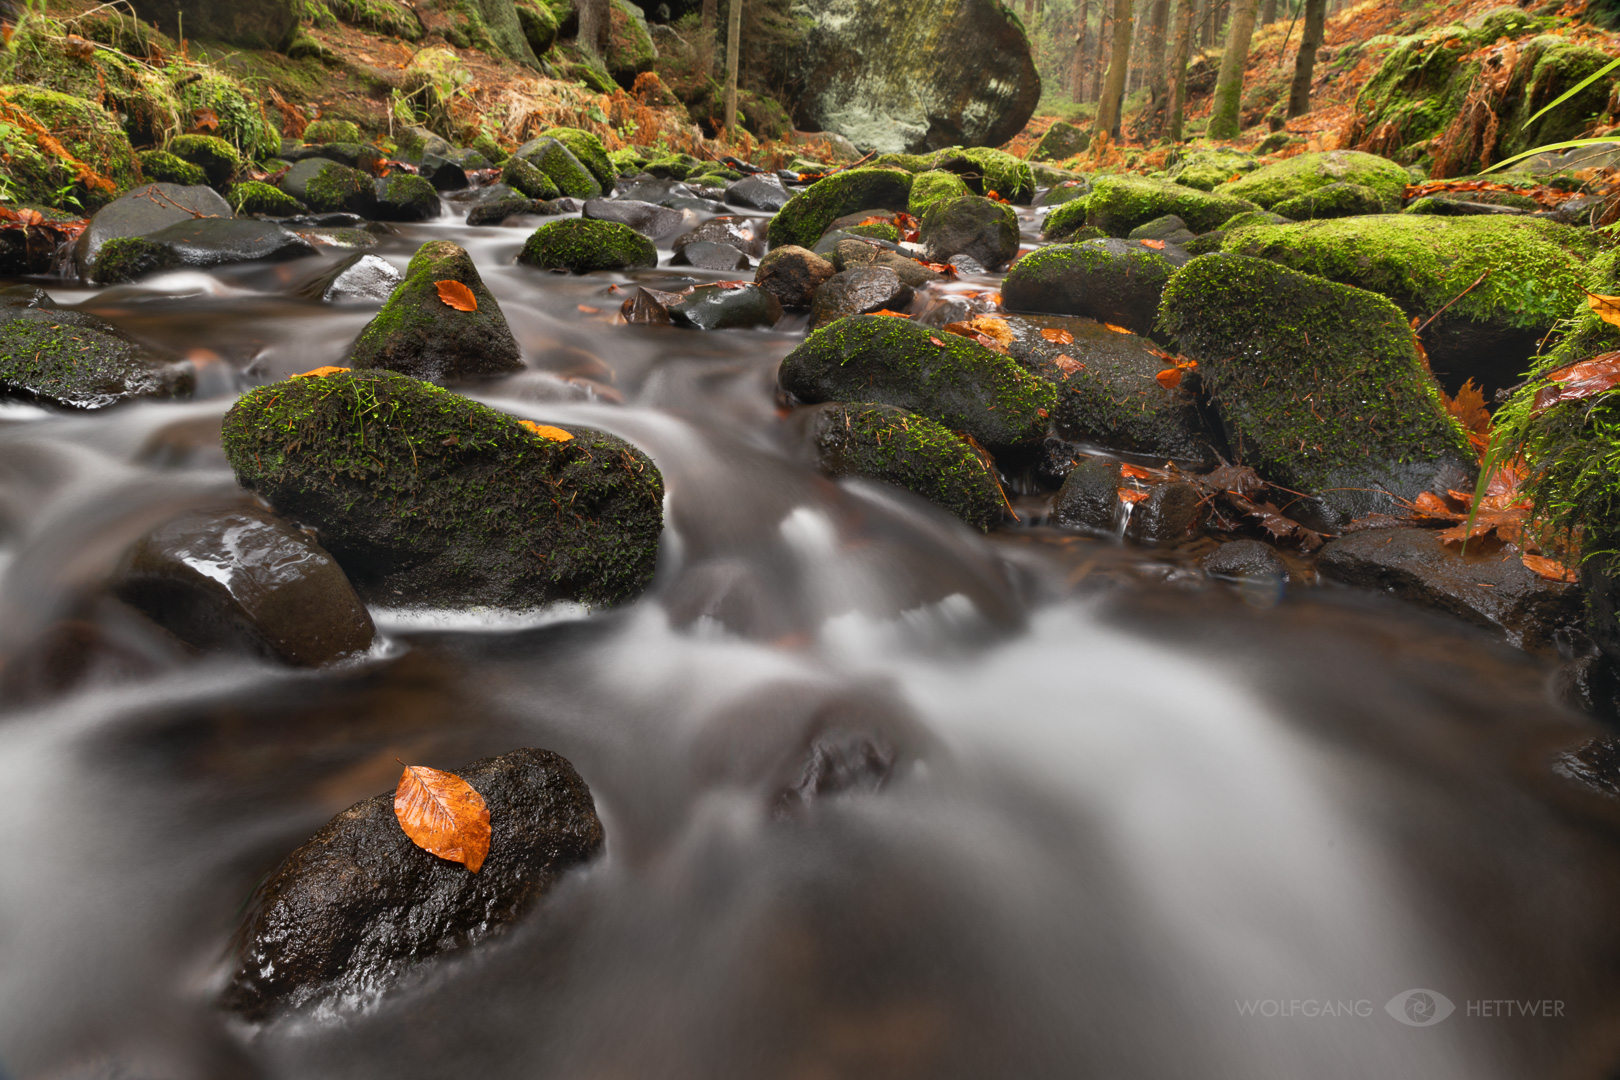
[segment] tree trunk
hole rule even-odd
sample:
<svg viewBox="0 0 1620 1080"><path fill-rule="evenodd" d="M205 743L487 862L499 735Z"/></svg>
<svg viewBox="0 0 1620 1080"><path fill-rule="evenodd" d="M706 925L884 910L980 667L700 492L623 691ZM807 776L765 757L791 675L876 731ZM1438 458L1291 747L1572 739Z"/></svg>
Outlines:
<svg viewBox="0 0 1620 1080"><path fill-rule="evenodd" d="M1175 17L1175 39L1169 66L1169 75L1167 135L1171 142L1181 142L1183 134L1183 118L1186 93L1186 78L1193 28L1193 19L1195 12L1195 0L1177 0L1177 9Z"/></svg>
<svg viewBox="0 0 1620 1080"><path fill-rule="evenodd" d="M714 68L714 46L718 16L718 0L703 0L701 11L700 64L705 75L712 75Z"/></svg>
<svg viewBox="0 0 1620 1080"><path fill-rule="evenodd" d="M1309 111L1310 93L1317 51L1323 41L1325 29L1326 0L1304 0L1304 24L1301 41L1297 54L1287 113L1288 118L1298 116Z"/></svg>
<svg viewBox="0 0 1620 1080"><path fill-rule="evenodd" d="M1133 0L1115 0L1113 14L1112 47L1107 73L1099 103L1094 131L1099 135L1105 133L1117 141L1119 134L1122 108L1133 26L1132 10Z"/></svg>
<svg viewBox="0 0 1620 1080"><path fill-rule="evenodd" d="M1071 81L1071 94L1073 102L1078 103L1085 101L1084 85L1085 61L1087 41L1087 21L1089 14L1090 0L1081 0L1081 4L1072 62Z"/></svg>
<svg viewBox="0 0 1620 1080"><path fill-rule="evenodd" d="M1150 119L1148 129L1155 134L1162 132L1166 113L1166 26L1168 19L1170 0L1155 0L1152 10L1151 26L1148 38L1147 79L1149 90L1148 115Z"/></svg>
<svg viewBox="0 0 1620 1080"><path fill-rule="evenodd" d="M1260 25L1265 26L1269 25L1277 20L1278 14L1278 4L1277 0L1263 0L1262 11L1260 18Z"/></svg>
<svg viewBox="0 0 1620 1080"><path fill-rule="evenodd" d="M1233 139L1240 133L1240 106L1245 72L1258 4L1258 0L1236 0L1232 7L1232 17L1222 62L1213 96L1212 108L1207 133L1210 139Z"/></svg>
<svg viewBox="0 0 1620 1080"><path fill-rule="evenodd" d="M1099 31L1091 69L1091 83L1090 100L1101 101L1103 75L1105 67L1104 59L1109 37L1109 12L1106 0L1102 0L1102 5L1099 12Z"/></svg>
<svg viewBox="0 0 1620 1080"><path fill-rule="evenodd" d="M609 0L579 0L579 17L580 21L577 43L578 47L590 58L599 62L606 56L608 39L611 27L609 7Z"/></svg>
<svg viewBox="0 0 1620 1080"><path fill-rule="evenodd" d="M725 93L724 108L724 125L728 138L736 123L737 101L737 88L741 30L742 0L729 0L729 30L727 44Z"/></svg>

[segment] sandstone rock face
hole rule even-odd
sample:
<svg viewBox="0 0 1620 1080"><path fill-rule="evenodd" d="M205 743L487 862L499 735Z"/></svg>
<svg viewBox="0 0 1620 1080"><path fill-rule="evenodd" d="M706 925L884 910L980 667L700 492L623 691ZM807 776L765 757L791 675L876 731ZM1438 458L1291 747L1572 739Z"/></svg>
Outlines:
<svg viewBox="0 0 1620 1080"><path fill-rule="evenodd" d="M790 81L804 86L795 115L796 126L806 130L827 130L846 136L863 151L912 152L958 145L998 145L1018 133L1033 112L1042 87L1023 28L996 0L917 0L903 5L879 0L796 0L793 13L811 24L801 46L790 59Z"/></svg>

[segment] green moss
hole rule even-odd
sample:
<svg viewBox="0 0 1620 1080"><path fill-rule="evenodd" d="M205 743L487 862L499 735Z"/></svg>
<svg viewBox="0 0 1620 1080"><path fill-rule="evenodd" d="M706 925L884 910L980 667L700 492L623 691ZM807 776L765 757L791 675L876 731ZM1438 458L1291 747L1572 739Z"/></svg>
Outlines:
<svg viewBox="0 0 1620 1080"><path fill-rule="evenodd" d="M134 146L159 144L181 128L181 105L165 72L109 49L96 49L83 59L68 55L59 31L66 29L49 20L39 21L33 16L19 27L8 50L0 50L0 81L57 92L100 105L116 118ZM126 35L115 27L133 27L129 33L154 45L162 36L132 19L103 12L113 20L83 25L88 37L98 26L106 31L100 36L118 39ZM138 49L134 55L147 55L147 50L131 40L127 42ZM121 48L116 40L107 42Z"/></svg>
<svg viewBox="0 0 1620 1080"><path fill-rule="evenodd" d="M498 166L508 160L509 155L487 131L480 131L471 141L468 148L484 157L492 166Z"/></svg>
<svg viewBox="0 0 1620 1080"><path fill-rule="evenodd" d="M1011 202L1025 204L1032 201L1036 188L1032 169L1027 162L1008 153L988 147L955 147L935 152L929 160L929 168L943 168L961 175L972 193L983 196L992 191Z"/></svg>
<svg viewBox="0 0 1620 1080"><path fill-rule="evenodd" d="M92 169L99 179L87 182L58 149L21 130L6 142L7 159L3 175L8 195L12 200L51 206L71 206L74 199L86 210L96 209L140 180L139 163L125 133L106 109L71 96L27 86L0 86L0 104L33 119L79 162Z"/></svg>
<svg viewBox="0 0 1620 1080"><path fill-rule="evenodd" d="M1383 213L1386 207L1385 201L1376 191L1359 184L1339 182L1322 187L1276 204L1273 209L1276 214L1297 221L1357 216Z"/></svg>
<svg viewBox="0 0 1620 1080"><path fill-rule="evenodd" d="M588 170L604 192L612 190L617 178L617 173L601 140L592 133L575 128L555 127L542 132L539 138L556 138Z"/></svg>
<svg viewBox="0 0 1620 1080"><path fill-rule="evenodd" d="M873 238L895 243L899 242L900 236L898 228L891 223L884 222L865 225L857 224L845 228L840 231L849 235Z"/></svg>
<svg viewBox="0 0 1620 1080"><path fill-rule="evenodd" d="M1063 240L1071 237L1080 229L1087 226L1087 216L1089 212L1088 197L1083 195L1069 200L1060 204L1046 215L1042 227L1042 238L1049 241Z"/></svg>
<svg viewBox="0 0 1620 1080"><path fill-rule="evenodd" d="M819 180L795 196L772 218L769 231L769 243L772 248L790 244L812 249L833 221L848 214L863 210L906 211L914 177L908 172L895 168L863 167L848 170Z"/></svg>
<svg viewBox="0 0 1620 1080"><path fill-rule="evenodd" d="M210 185L221 190L228 188L243 168L243 159L233 145L218 137L196 134L177 136L168 146L168 151L175 156L202 169Z"/></svg>
<svg viewBox="0 0 1620 1080"><path fill-rule="evenodd" d="M519 2L514 6L525 37L536 56L543 56L552 46L558 38L558 25L556 17L546 4L531 4Z"/></svg>
<svg viewBox="0 0 1620 1080"><path fill-rule="evenodd" d="M305 144L315 145L329 143L362 143L363 137L357 124L346 120L318 120L309 124L303 133L302 140Z"/></svg>
<svg viewBox="0 0 1620 1080"><path fill-rule="evenodd" d="M208 183L207 174L199 167L163 150L145 150L137 153L144 179L153 182L163 182L189 186L202 186Z"/></svg>
<svg viewBox="0 0 1620 1080"><path fill-rule="evenodd" d="M245 181L234 186L229 192L228 201L238 215L264 215L278 217L288 217L303 213L305 208L299 201L266 183L255 181Z"/></svg>
<svg viewBox="0 0 1620 1080"><path fill-rule="evenodd" d="M966 441L934 421L888 405L839 403L823 407L815 417L814 437L818 459L823 470L835 477L860 476L899 486L943 507L973 527L986 531L1002 520L1005 504L994 475Z"/></svg>
<svg viewBox="0 0 1620 1080"><path fill-rule="evenodd" d="M1253 155L1225 147L1218 147L1189 154L1166 172L1167 177L1177 183L1204 191L1211 191L1237 176L1259 169L1260 163Z"/></svg>
<svg viewBox="0 0 1620 1080"><path fill-rule="evenodd" d="M524 159L514 156L506 162L501 174L501 181L530 199L553 199L562 194L548 176Z"/></svg>
<svg viewBox="0 0 1620 1080"><path fill-rule="evenodd" d="M604 191L592 171L559 140L548 137L541 137L524 144L513 156L524 160L549 177L563 195L581 199L597 198Z"/></svg>
<svg viewBox="0 0 1620 1080"><path fill-rule="evenodd" d="M938 333L904 319L873 315L844 317L815 332L783 360L778 377L784 390L805 402L863 399L903 408L970 435L994 451L1035 444L1043 437L1057 395L1052 385L1025 372L1008 358L958 335Z"/></svg>
<svg viewBox="0 0 1620 1080"><path fill-rule="evenodd" d="M1183 353L1199 362L1199 371L1226 427L1233 450L1266 479L1303 493L1317 494L1346 515L1376 509L1380 504L1366 489L1384 487L1411 499L1449 468L1455 485L1472 457L1463 428L1445 412L1437 388L1422 367L1406 318L1392 303L1376 295L1283 268L1265 260L1225 254L1195 257L1170 280L1162 300L1161 324L1179 339Z"/></svg>
<svg viewBox="0 0 1620 1080"><path fill-rule="evenodd" d="M1066 180L1052 186L1043 199L1042 206L1053 207L1064 205L1088 195L1092 189L1090 181L1083 177L1076 179Z"/></svg>
<svg viewBox="0 0 1620 1080"><path fill-rule="evenodd" d="M623 148L609 153L609 160L616 170L619 176L635 175L641 173L650 159L638 148L632 146Z"/></svg>
<svg viewBox="0 0 1620 1080"><path fill-rule="evenodd" d="M449 241L433 241L420 246L407 266L404 277L375 316L359 333L350 354L348 365L356 369L382 368L436 381L508 373L521 368L521 355L497 300L488 291L466 250ZM477 307L468 313L445 306L437 290L438 281L461 282L472 294Z"/></svg>
<svg viewBox="0 0 1620 1080"><path fill-rule="evenodd" d="M1240 213L1256 209L1255 204L1227 193L1226 189L1209 193L1175 183L1134 176L1106 176L1096 178L1086 202L1086 222L1111 236L1126 237L1132 229L1167 214L1179 216L1195 234L1220 227L1228 219ZM1055 212L1078 213L1067 209L1072 203Z"/></svg>
<svg viewBox="0 0 1620 1080"><path fill-rule="evenodd" d="M143 363L134 347L118 338L51 311L32 311L0 323L0 394L76 409L98 409L132 397L168 396L179 388L173 380Z"/></svg>
<svg viewBox="0 0 1620 1080"><path fill-rule="evenodd" d="M1060 120L1052 124L1029 154L1031 161L1056 161L1066 159L1087 150L1090 143L1090 132L1080 127Z"/></svg>
<svg viewBox="0 0 1620 1080"><path fill-rule="evenodd" d="M233 79L213 72L193 70L176 81L176 93L180 100L183 115L191 116L204 109L212 113L218 124L217 136L231 144L250 160L273 155L279 151L280 135L272 124L259 95L247 90Z"/></svg>
<svg viewBox="0 0 1620 1080"><path fill-rule="evenodd" d="M371 177L359 170L334 163L326 165L305 187L306 201L310 210L319 213L344 212L360 212L360 208L371 206L375 201L375 187Z"/></svg>
<svg viewBox="0 0 1620 1080"><path fill-rule="evenodd" d="M1247 200L1265 209L1272 209L1278 204L1335 183L1357 184L1375 191L1388 210L1398 209L1410 177L1399 164L1373 154L1347 150L1302 154L1276 162L1216 189L1217 193Z"/></svg>
<svg viewBox="0 0 1620 1080"><path fill-rule="evenodd" d="M909 195L907 212L914 217L920 218L933 203L943 200L956 198L969 194L967 184L956 174L941 170L930 170L917 173ZM899 155L883 155L887 157L894 157Z"/></svg>
<svg viewBox="0 0 1620 1080"><path fill-rule="evenodd" d="M575 428L569 441L548 440L522 426L516 419L424 382L388 372L358 371L277 383L249 392L231 410L224 421L223 448L240 482L287 514L321 529L322 541L370 601L394 605L478 603L520 609L565 599L606 606L638 595L652 575L662 523L663 481L650 459L619 439Z"/></svg>
<svg viewBox="0 0 1620 1080"><path fill-rule="evenodd" d="M540 268L583 273L600 270L617 270L657 266L657 252L652 242L624 224L603 220L570 219L541 225L531 236L518 256L519 263Z"/></svg>
<svg viewBox="0 0 1620 1080"><path fill-rule="evenodd" d="M1143 336L1153 331L1159 295L1177 267L1161 254L1134 242L1111 239L1045 246L1018 260L1007 274L1002 291L1007 310L1081 316L1122 326Z"/></svg>
<svg viewBox="0 0 1620 1080"><path fill-rule="evenodd" d="M646 164L645 171L656 178L665 179L684 180L706 163L688 154L664 154L649 159Z"/></svg>
<svg viewBox="0 0 1620 1080"><path fill-rule="evenodd" d="M875 158L870 164L874 166L890 166L900 168L913 173L921 173L932 169L935 155L892 153L885 153Z"/></svg>
<svg viewBox="0 0 1620 1080"><path fill-rule="evenodd" d="M391 0L327 0L333 13L345 22L383 35L399 37L409 41L416 41L425 36L425 31L418 17L404 5Z"/></svg>
<svg viewBox="0 0 1620 1080"><path fill-rule="evenodd" d="M105 242L98 252L94 267L94 279L99 284L117 284L135 281L153 274L177 268L183 264L177 253L170 247L139 237L116 237Z"/></svg>

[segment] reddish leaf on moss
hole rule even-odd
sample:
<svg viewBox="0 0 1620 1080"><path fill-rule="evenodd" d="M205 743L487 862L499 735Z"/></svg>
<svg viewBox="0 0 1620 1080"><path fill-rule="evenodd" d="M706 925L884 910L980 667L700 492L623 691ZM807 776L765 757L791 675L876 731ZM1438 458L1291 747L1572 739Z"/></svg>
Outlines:
<svg viewBox="0 0 1620 1080"><path fill-rule="evenodd" d="M444 859L464 864L470 872L477 873L488 854L491 832L488 807L481 795L459 776L422 766L407 765L396 788L394 810L403 830L417 846Z"/></svg>
<svg viewBox="0 0 1620 1080"><path fill-rule="evenodd" d="M1620 382L1620 351L1613 351L1557 369L1544 377L1555 385L1545 386L1538 390L1532 406L1538 412L1560 402L1588 398L1611 388Z"/></svg>
<svg viewBox="0 0 1620 1080"><path fill-rule="evenodd" d="M1074 340L1072 333L1058 328L1046 328L1041 330L1041 337L1046 341L1063 345L1072 344Z"/></svg>
<svg viewBox="0 0 1620 1080"><path fill-rule="evenodd" d="M911 318L910 314L893 311L885 308L872 313L879 316L895 317L907 319Z"/></svg>
<svg viewBox="0 0 1620 1080"><path fill-rule="evenodd" d="M1138 242L1143 246L1155 250L1162 250L1166 247L1166 242L1162 240L1150 239L1143 239Z"/></svg>
<svg viewBox="0 0 1620 1080"><path fill-rule="evenodd" d="M554 426L541 424L531 420L519 420L520 425L541 437L552 441L563 442L572 440L573 436L568 431Z"/></svg>
<svg viewBox="0 0 1620 1080"><path fill-rule="evenodd" d="M348 372L350 369L346 367L334 366L323 366L309 371L293 375L292 378L305 378L322 377L333 374Z"/></svg>
<svg viewBox="0 0 1620 1080"><path fill-rule="evenodd" d="M435 284L440 300L449 307L462 312L476 312L478 307L476 296L465 284L454 280L439 280Z"/></svg>

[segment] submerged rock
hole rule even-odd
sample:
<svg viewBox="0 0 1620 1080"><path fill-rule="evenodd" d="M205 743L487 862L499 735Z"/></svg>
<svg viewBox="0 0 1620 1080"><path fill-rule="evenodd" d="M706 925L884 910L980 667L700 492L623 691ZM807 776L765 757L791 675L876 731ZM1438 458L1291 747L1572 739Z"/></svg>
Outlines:
<svg viewBox="0 0 1620 1080"><path fill-rule="evenodd" d="M1132 240L1110 239L1044 247L1025 256L1012 267L1001 289L1006 310L1014 312L1075 315L1121 326L1139 335L1153 335L1163 289L1178 266L1188 261L1184 253L1175 259L1164 249L1158 251Z"/></svg>
<svg viewBox="0 0 1620 1080"><path fill-rule="evenodd" d="M164 524L137 542L125 557L115 577L115 593L186 643L205 650L237 650L271 656L297 666L318 666L370 648L374 633L371 617L336 563L308 534L253 506L195 510Z"/></svg>
<svg viewBox="0 0 1620 1080"><path fill-rule="evenodd" d="M858 314L816 331L782 361L779 377L782 388L803 403L860 400L896 406L940 422L952 430L968 433L993 452L1037 445L1046 431L1048 415L1057 402L1052 385L1023 371L1007 357L957 335L933 332L906 319Z"/></svg>
<svg viewBox="0 0 1620 1080"><path fill-rule="evenodd" d="M384 371L353 371L272 384L244 395L225 417L224 448L240 483L265 497L280 513L319 529L322 542L369 602L397 606L463 606L475 603L522 610L564 599L605 606L638 594L652 575L661 530L663 486L658 470L646 456L617 438L589 430L536 432L511 417L428 383Z"/></svg>
<svg viewBox="0 0 1620 1080"><path fill-rule="evenodd" d="M0 395L72 409L98 409L131 399L170 397L190 392L194 376L186 366L164 363L127 339L115 326L93 315L56 307L41 290L29 290L0 297Z"/></svg>
<svg viewBox="0 0 1620 1080"><path fill-rule="evenodd" d="M835 174L818 181L792 198L771 220L768 236L771 249L790 244L813 249L824 233L837 219L859 211L872 210L904 211L908 208L913 175L899 168L861 167Z"/></svg>
<svg viewBox="0 0 1620 1080"><path fill-rule="evenodd" d="M395 814L393 791L368 799L340 813L284 861L257 891L237 941L237 967L224 997L227 1007L251 1019L261 1019L335 995L376 995L414 963L452 949L471 945L519 919L554 886L566 870L591 858L602 847L603 831L589 789L569 762L551 751L527 748L464 765L453 771L481 795L489 811L491 836L488 856L477 874L419 848L406 836Z"/></svg>
<svg viewBox="0 0 1620 1080"><path fill-rule="evenodd" d="M671 265L687 265L702 269L722 271L749 270L753 265L747 254L730 244L707 241L697 241L686 245L671 259Z"/></svg>
<svg viewBox="0 0 1620 1080"><path fill-rule="evenodd" d="M756 269L755 282L778 298L784 308L792 310L806 310L811 308L817 289L836 273L833 264L805 248L793 245L774 248L762 259Z"/></svg>
<svg viewBox="0 0 1620 1080"><path fill-rule="evenodd" d="M362 329L349 355L350 368L383 368L423 379L442 381L508 373L522 368L521 354L500 307L483 282L466 250L449 241L433 241L419 248L406 268L405 276L373 320ZM461 311L445 303L437 286L444 281L456 281L469 289L477 305L474 311Z"/></svg>
<svg viewBox="0 0 1620 1080"><path fill-rule="evenodd" d="M711 284L697 287L667 307L669 318L676 325L705 330L752 327L771 327L782 317L782 306L772 293L754 284L732 285Z"/></svg>
<svg viewBox="0 0 1620 1080"><path fill-rule="evenodd" d="M1270 545L1258 540L1241 539L1224 543L1201 560L1202 569L1210 576L1224 579L1284 581L1288 575L1286 564Z"/></svg>

